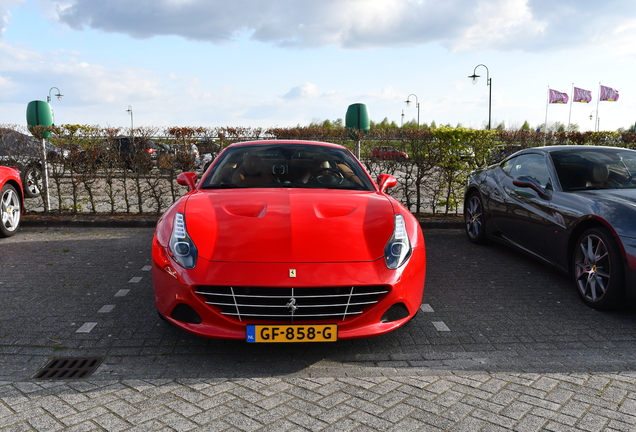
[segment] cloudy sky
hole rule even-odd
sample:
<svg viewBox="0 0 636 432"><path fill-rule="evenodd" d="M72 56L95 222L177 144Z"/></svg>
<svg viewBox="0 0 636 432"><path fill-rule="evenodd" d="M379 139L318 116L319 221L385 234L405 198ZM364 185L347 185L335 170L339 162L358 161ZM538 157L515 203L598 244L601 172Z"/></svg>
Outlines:
<svg viewBox="0 0 636 432"><path fill-rule="evenodd" d="M602 131L632 126L636 119L636 2L630 0L315 0L0 0L0 123L24 125L27 102L46 99L50 89L57 86L65 98L52 101L57 123L129 127L132 121L127 109L132 106L134 126L233 126L262 127L308 125L311 121L343 118L350 103L365 103L374 122L386 118L397 123L417 118L417 107L403 103L411 94L418 96L421 122L484 128L488 118L487 72L491 78L493 126L502 122L508 127L520 127L526 120L534 127L544 122L547 114L548 122L577 123L582 131L595 128L588 116L598 114ZM548 88L571 94L573 85L593 92L591 104L546 105ZM618 102L597 102L599 83L620 91ZM468 77L481 64L475 71L482 76L475 86Z"/></svg>

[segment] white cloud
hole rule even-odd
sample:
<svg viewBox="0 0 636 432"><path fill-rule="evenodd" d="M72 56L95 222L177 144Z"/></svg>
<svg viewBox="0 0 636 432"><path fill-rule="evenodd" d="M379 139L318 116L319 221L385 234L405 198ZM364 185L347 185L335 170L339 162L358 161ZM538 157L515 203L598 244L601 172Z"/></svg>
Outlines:
<svg viewBox="0 0 636 432"><path fill-rule="evenodd" d="M321 96L321 92L320 92L315 84L307 82L299 86L294 87L287 93L283 97L284 99L291 100L301 99L316 98Z"/></svg>
<svg viewBox="0 0 636 432"><path fill-rule="evenodd" d="M76 93L73 98L78 101L90 102L97 100L113 101L117 100L124 101L132 97L146 99L161 96L159 79L154 72L139 68L122 68L110 69L102 65L80 61L75 57L76 53L72 53L60 50L54 54L50 53L15 47L0 41L0 71L5 81L11 81L15 83L4 96L9 99L12 93L22 97L37 88L38 94L30 97L44 98L51 82L61 88L63 93L68 95L68 89L74 88ZM46 77L46 83L43 83L43 77Z"/></svg>
<svg viewBox="0 0 636 432"><path fill-rule="evenodd" d="M626 58L630 57L633 58L636 53L636 19L630 19L632 20L627 20L621 25L609 32L596 35L594 42L605 48L610 52L616 52L619 57ZM616 51L615 47L620 47L620 50Z"/></svg>
<svg viewBox="0 0 636 432"><path fill-rule="evenodd" d="M93 0L48 0L57 6L59 19L76 30L87 27L108 32L124 33L136 38L148 38L159 35L176 35L189 39L220 43L248 34L257 41L292 47L336 46L350 49L395 46L411 46L438 42L453 50L484 49L519 49L539 51L567 44L578 46L594 43L598 29L614 29L628 23L627 19L636 9L636 4L630 0L607 0L600 4L587 0L464 0L425 1L409 0L328 0L301 2L294 0L264 1L258 0L163 0L113 0L97 2Z"/></svg>
<svg viewBox="0 0 636 432"><path fill-rule="evenodd" d="M371 92L370 97L381 100L391 100L391 101L395 100L406 99L406 95L399 92L392 86L388 86L384 88L378 93Z"/></svg>
<svg viewBox="0 0 636 432"><path fill-rule="evenodd" d="M13 87L13 83L7 79L0 75L0 90L3 92L9 91L12 85Z"/></svg>
<svg viewBox="0 0 636 432"><path fill-rule="evenodd" d="M4 31L6 26L9 22L11 18L11 14L9 9L15 6L25 2L27 0L0 0L0 36Z"/></svg>
<svg viewBox="0 0 636 432"><path fill-rule="evenodd" d="M502 47L519 46L520 39L529 40L535 40L544 34L548 25L546 22L538 21L534 18L532 11L528 6L527 0L501 0L497 1L479 1L473 12L474 16L473 24L463 30L462 36L448 42L453 50L465 51L471 49L497 46Z"/></svg>

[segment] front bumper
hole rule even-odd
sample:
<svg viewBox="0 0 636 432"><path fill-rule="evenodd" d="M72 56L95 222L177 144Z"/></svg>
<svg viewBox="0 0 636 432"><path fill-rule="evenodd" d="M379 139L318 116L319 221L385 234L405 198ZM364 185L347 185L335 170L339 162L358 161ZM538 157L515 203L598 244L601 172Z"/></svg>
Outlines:
<svg viewBox="0 0 636 432"><path fill-rule="evenodd" d="M235 286L292 287L299 290L305 287L373 286L380 285L388 287L388 293L380 297L378 303L366 307L362 314L338 321L328 320L338 325L338 339L345 339L375 336L389 332L408 322L418 311L423 297L426 260L422 241L422 247L414 248L408 261L396 271L387 269L383 258L370 262L338 263L260 263L238 262L211 262L200 258L195 269L185 270L173 261L165 248L155 244L152 249L152 273L156 306L159 313L176 326L199 336L214 338L245 340L247 324L279 324L283 321L263 321L222 315L219 308L206 304L202 296L195 294L196 286ZM394 321L382 322L384 314L393 306L400 303L404 304L409 316ZM173 313L178 306L182 309L185 304L201 318L199 323L187 322L173 318L182 316ZM327 323L321 320L294 322L298 324ZM290 270L295 270L295 277L290 277Z"/></svg>

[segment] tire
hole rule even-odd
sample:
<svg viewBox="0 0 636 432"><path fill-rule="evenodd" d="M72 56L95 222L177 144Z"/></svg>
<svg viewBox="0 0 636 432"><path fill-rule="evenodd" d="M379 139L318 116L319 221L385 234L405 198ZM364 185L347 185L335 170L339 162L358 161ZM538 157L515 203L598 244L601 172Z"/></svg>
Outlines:
<svg viewBox="0 0 636 432"><path fill-rule="evenodd" d="M0 212L1 216L0 229L0 237L9 237L15 234L19 227L21 215L21 196L13 186L9 184L5 184L0 193Z"/></svg>
<svg viewBox="0 0 636 432"><path fill-rule="evenodd" d="M24 192L26 198L36 198L40 196L42 188L42 172L39 166L35 165L30 165L25 168L22 172L22 180Z"/></svg>
<svg viewBox="0 0 636 432"><path fill-rule="evenodd" d="M624 279L622 257L618 244L610 232L605 228L599 227L586 230L578 239L572 257L572 263L573 279L579 295L585 304L595 309L604 310L616 308L624 298Z"/></svg>
<svg viewBox="0 0 636 432"><path fill-rule="evenodd" d="M478 244L483 244L486 242L485 233L485 225L483 201L481 195L477 192L472 192L469 196L465 203L464 210L465 228L468 239L473 243Z"/></svg>

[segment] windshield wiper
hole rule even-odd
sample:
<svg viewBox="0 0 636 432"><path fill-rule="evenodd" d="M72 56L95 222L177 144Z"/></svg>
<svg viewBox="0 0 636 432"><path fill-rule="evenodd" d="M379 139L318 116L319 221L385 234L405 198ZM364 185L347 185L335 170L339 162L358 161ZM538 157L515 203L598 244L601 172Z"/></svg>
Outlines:
<svg viewBox="0 0 636 432"><path fill-rule="evenodd" d="M579 187L573 187L568 189L568 191L572 191L589 190L596 190L613 189L613 188L598 186L583 186Z"/></svg>
<svg viewBox="0 0 636 432"><path fill-rule="evenodd" d="M219 183L221 184L216 184L204 186L203 185L202 189L220 189L239 188L246 188L250 186L239 185L230 183Z"/></svg>

